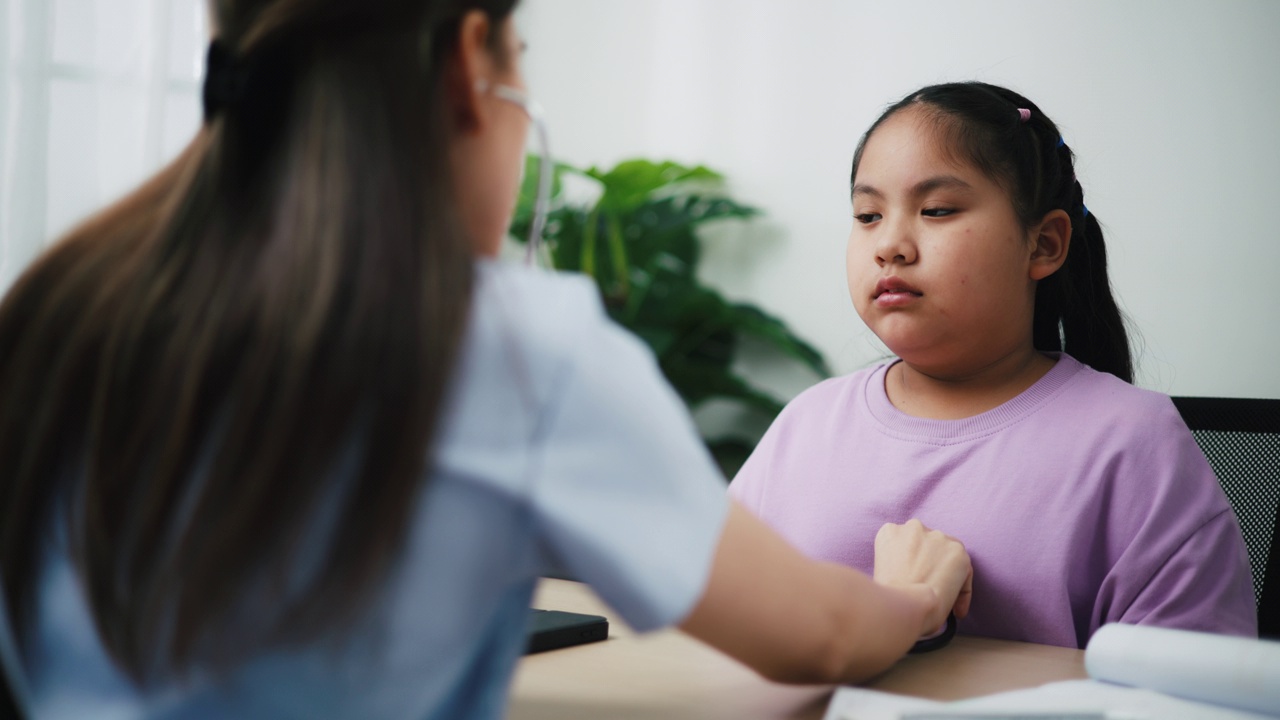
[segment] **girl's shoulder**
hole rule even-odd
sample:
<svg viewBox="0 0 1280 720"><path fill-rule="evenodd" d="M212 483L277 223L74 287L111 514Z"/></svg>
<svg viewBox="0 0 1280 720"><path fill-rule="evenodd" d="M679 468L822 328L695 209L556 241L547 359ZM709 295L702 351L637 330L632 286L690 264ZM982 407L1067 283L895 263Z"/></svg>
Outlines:
<svg viewBox="0 0 1280 720"><path fill-rule="evenodd" d="M1097 457L1112 455L1120 461L1144 467L1177 465L1181 468L1169 474L1186 480L1203 474L1208 480L1203 483L1216 488L1216 483L1191 432L1168 394L1134 386L1112 375L1081 365L1080 369L1051 405L1054 426L1072 428L1075 440L1095 447ZM1196 477L1195 482L1200 484L1204 478Z"/></svg>
<svg viewBox="0 0 1280 720"><path fill-rule="evenodd" d="M1121 423L1142 422L1148 424L1154 421L1182 424L1181 418L1169 395L1133 385L1109 373L1099 371L1081 363L1068 355L1063 354L1058 361L1074 367L1076 371L1064 388L1061 400L1067 405L1089 413L1099 420L1107 419Z"/></svg>

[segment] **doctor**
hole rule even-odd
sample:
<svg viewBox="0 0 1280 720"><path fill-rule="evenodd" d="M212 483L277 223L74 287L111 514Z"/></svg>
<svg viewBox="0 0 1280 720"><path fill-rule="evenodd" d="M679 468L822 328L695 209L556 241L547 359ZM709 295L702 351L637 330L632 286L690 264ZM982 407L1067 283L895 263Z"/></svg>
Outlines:
<svg viewBox="0 0 1280 720"><path fill-rule="evenodd" d="M216 0L203 128L171 166L58 241L21 276L0 305L0 564L3 583L0 648L7 680L30 717L249 717L492 718L502 715L536 578L557 569L584 579L638 631L675 625L773 679L800 682L857 681L883 669L968 601L970 560L960 544L915 522L884 527L877 538L875 576L807 559L730 500L685 411L643 346L608 320L589 281L503 264L494 259L512 212L529 123L509 0Z"/></svg>

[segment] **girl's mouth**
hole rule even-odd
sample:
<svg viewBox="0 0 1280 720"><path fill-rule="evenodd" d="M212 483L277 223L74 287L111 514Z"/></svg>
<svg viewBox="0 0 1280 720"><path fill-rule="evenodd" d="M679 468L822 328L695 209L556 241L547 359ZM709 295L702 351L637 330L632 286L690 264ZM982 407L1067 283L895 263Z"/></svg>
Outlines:
<svg viewBox="0 0 1280 720"><path fill-rule="evenodd" d="M919 290L897 277L889 277L878 280L873 295L873 299L876 305L882 307L899 307L910 303L924 295Z"/></svg>

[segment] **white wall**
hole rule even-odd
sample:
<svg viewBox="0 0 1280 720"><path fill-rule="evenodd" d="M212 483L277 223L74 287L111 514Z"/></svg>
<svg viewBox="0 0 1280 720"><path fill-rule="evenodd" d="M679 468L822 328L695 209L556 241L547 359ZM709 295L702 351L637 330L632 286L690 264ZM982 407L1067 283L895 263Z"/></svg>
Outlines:
<svg viewBox="0 0 1280 720"><path fill-rule="evenodd" d="M842 257L848 227L847 174L856 140L883 106L925 83L974 77L1004 84L1026 93L1057 121L1077 155L1088 206L1106 225L1117 294L1139 330L1140 384L1175 394L1279 397L1280 233L1270 219L1280 208L1280 42L1280 1L1238 0L985 0L972 2L865 0L524 0L520 21L530 46L525 65L532 91L548 111L556 154L576 164L607 164L632 155L705 163L728 174L737 196L762 208L768 217L740 233L724 227L710 238L706 277L735 297L751 300L781 315L822 349L839 372L851 371L884 353L853 312L846 293ZM201 0L0 0L0 288L50 238L137 182L184 143L198 125L198 81L204 34ZM773 386L790 395L812 380L765 367Z"/></svg>
<svg viewBox="0 0 1280 720"><path fill-rule="evenodd" d="M727 173L737 197L765 209L768 218L745 234L716 233L709 253L707 278L733 296L751 300L779 314L824 351L839 373L854 369L884 354L851 308L843 272L843 245L849 229L848 178L851 154L861 133L886 104L927 83L976 78L1012 87L1029 96L1059 124L1078 159L1087 205L1106 227L1116 295L1136 326L1139 384L1173 394L1280 397L1280 277L1280 42L1280 2L1180 0L984 0L980 2L819 0L526 0L519 22L529 45L525 68L531 90L548 111L554 153L573 164L607 164L632 155L700 162ZM775 376L775 386L792 393L808 379Z"/></svg>

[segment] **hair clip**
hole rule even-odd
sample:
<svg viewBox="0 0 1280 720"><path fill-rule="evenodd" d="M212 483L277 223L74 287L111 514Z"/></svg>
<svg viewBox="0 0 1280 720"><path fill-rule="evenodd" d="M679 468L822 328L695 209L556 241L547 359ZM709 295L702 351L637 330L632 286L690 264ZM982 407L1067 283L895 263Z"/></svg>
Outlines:
<svg viewBox="0 0 1280 720"><path fill-rule="evenodd" d="M1088 207L1082 204L1083 215L1084 219L1088 217L1090 213Z"/></svg>
<svg viewBox="0 0 1280 720"><path fill-rule="evenodd" d="M1018 112L1021 123L1022 121L1024 123L1030 120L1031 115L1031 111L1026 108L1018 108L1017 112Z"/></svg>
<svg viewBox="0 0 1280 720"><path fill-rule="evenodd" d="M1065 144L1065 142L1062 136L1060 136L1057 141L1056 147L1059 148L1063 147Z"/></svg>

